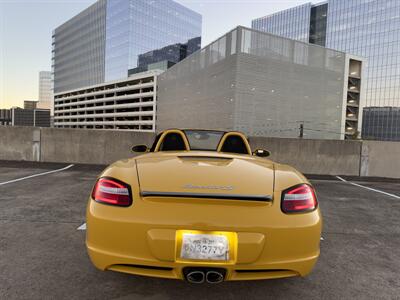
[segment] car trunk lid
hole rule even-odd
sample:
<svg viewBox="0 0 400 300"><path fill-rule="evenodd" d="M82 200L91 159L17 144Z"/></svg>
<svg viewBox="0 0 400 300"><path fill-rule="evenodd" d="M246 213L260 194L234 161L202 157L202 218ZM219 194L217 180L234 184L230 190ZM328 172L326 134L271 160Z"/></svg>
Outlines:
<svg viewBox="0 0 400 300"><path fill-rule="evenodd" d="M273 163L267 160L261 160L250 157L242 157L238 155L228 155L224 156L220 155L191 155L187 153L185 154L150 156L143 157L137 160L137 166L142 197L213 198L217 199L240 200L268 201L272 199L274 174L273 167Z"/></svg>

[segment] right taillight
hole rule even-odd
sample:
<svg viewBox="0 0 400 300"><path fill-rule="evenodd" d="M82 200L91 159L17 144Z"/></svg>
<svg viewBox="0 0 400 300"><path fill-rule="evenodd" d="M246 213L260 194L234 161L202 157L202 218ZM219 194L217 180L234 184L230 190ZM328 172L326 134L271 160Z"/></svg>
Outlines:
<svg viewBox="0 0 400 300"><path fill-rule="evenodd" d="M283 212L288 213L305 212L315 210L318 204L314 189L310 185L306 184L300 184L283 191L282 195L281 206Z"/></svg>
<svg viewBox="0 0 400 300"><path fill-rule="evenodd" d="M102 177L104 178L99 178L94 187L92 193L92 198L97 202L111 205L120 206L127 206L131 205L132 201L131 189L129 185L116 179L107 177Z"/></svg>

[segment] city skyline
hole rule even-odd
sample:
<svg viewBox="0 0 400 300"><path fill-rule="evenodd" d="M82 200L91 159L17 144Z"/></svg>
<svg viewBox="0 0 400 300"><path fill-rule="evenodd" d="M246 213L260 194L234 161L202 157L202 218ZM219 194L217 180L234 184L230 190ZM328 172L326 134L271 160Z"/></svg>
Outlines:
<svg viewBox="0 0 400 300"><path fill-rule="evenodd" d="M39 71L51 70L51 35L53 30L75 15L95 2L94 0L76 0L67 2L59 0L47 1L36 1L28 2L0 0L0 59L0 108L9 108L13 106L21 106L24 99L32 99L37 97L38 91L38 81ZM242 10L243 1L222 1L175 0L179 3L203 15L202 46L206 45L238 25L250 26L252 19L259 17L266 12L273 13L289 7L307 2L302 0L274 1L252 1L252 3L246 3L246 11ZM221 18L222 12L226 18ZM25 84L22 88L21 83Z"/></svg>

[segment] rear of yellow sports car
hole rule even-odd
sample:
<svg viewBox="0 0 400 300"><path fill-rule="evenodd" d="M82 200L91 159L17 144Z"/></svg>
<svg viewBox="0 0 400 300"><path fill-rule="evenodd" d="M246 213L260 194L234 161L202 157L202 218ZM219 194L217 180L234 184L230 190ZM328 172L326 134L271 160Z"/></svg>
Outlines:
<svg viewBox="0 0 400 300"><path fill-rule="evenodd" d="M290 167L273 163L268 160L249 156L189 151L185 152L152 153L128 160L117 162L105 170L96 184L89 200L87 211L87 246L89 255L96 268L141 275L188 280L192 282L219 282L223 280L246 280L276 278L307 275L312 269L318 257L321 228L321 218L313 189L302 175Z"/></svg>

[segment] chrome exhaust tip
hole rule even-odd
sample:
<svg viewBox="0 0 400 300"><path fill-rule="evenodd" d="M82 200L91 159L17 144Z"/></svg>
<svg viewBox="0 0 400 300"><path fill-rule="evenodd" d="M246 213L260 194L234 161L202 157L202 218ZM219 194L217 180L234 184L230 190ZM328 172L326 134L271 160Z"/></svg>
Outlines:
<svg viewBox="0 0 400 300"><path fill-rule="evenodd" d="M193 272L189 272L186 276L186 280L191 283L200 284L205 282L205 277L206 277L204 272L200 271L191 271Z"/></svg>
<svg viewBox="0 0 400 300"><path fill-rule="evenodd" d="M216 284L214 283L219 283L223 282L224 278L224 274L221 273L217 271L208 271L206 274L206 279L207 283Z"/></svg>

